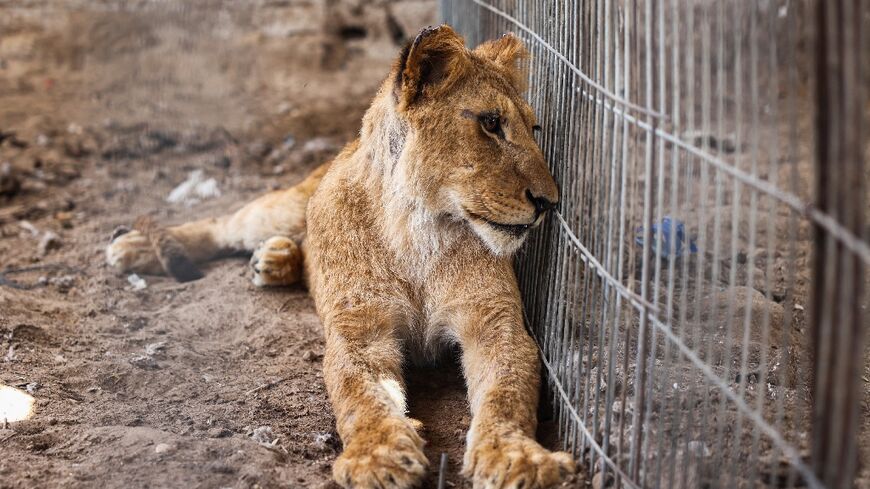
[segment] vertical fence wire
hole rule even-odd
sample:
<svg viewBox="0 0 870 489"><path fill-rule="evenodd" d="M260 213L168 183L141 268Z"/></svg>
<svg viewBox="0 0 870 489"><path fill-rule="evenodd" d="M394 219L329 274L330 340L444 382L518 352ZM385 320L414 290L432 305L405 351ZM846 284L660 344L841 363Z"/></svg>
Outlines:
<svg viewBox="0 0 870 489"><path fill-rule="evenodd" d="M512 31L525 40L531 52L529 99L543 128L539 141L563 193L558 211L534 234L516 262L528 325L541 350L557 427L565 448L584 461L597 487L848 487L859 469L856 434L867 429L858 407L867 373L862 339L868 304L865 268L870 261L867 218L867 141L868 37L861 28L870 25L867 0L796 1L790 0L576 0L561 2L518 0L441 0L442 19L463 34L470 47Z"/></svg>

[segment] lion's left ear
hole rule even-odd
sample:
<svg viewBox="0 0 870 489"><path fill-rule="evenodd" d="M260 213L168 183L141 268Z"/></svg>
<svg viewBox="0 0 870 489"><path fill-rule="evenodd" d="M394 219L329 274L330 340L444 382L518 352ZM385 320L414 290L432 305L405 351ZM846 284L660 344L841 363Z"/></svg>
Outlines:
<svg viewBox="0 0 870 489"><path fill-rule="evenodd" d="M400 107L405 108L423 99L433 97L446 90L467 71L470 59L462 37L446 24L435 27L429 27L421 31L412 43L407 46L398 59L395 68L396 75L394 92Z"/></svg>
<svg viewBox="0 0 870 489"><path fill-rule="evenodd" d="M509 33L496 40L486 42L478 46L474 51L475 54L488 59L503 67L518 90L523 91L527 88L527 81L528 69L527 62L530 57L530 53L521 39L512 33Z"/></svg>

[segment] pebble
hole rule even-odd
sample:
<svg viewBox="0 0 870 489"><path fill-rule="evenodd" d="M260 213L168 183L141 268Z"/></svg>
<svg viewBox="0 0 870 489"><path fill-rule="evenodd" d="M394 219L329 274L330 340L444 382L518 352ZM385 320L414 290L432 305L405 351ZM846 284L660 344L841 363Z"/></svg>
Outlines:
<svg viewBox="0 0 870 489"><path fill-rule="evenodd" d="M160 443L155 446L155 453L159 454L171 452L173 448L170 444L164 443Z"/></svg>
<svg viewBox="0 0 870 489"><path fill-rule="evenodd" d="M261 426L254 429L251 435L252 439L258 443L267 444L272 444L277 438L272 431L271 427L267 426Z"/></svg>
<svg viewBox="0 0 870 489"><path fill-rule="evenodd" d="M210 428L207 433L209 437L214 438L224 438L229 437L233 435L232 431L226 428L220 427Z"/></svg>
<svg viewBox="0 0 870 489"><path fill-rule="evenodd" d="M302 356L303 360L311 362L315 361L320 359L321 355L318 354L311 350L307 350Z"/></svg>
<svg viewBox="0 0 870 489"><path fill-rule="evenodd" d="M605 481L605 477L604 473L599 471L593 476L591 486L594 489L603 489L607 487L611 487L613 485L613 481L612 474L608 473Z"/></svg>

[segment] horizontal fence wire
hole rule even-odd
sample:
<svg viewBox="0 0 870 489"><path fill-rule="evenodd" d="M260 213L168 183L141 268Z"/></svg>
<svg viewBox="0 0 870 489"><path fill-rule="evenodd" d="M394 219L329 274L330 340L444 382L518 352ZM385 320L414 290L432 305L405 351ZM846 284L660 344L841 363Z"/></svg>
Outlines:
<svg viewBox="0 0 870 489"><path fill-rule="evenodd" d="M821 235L851 267L863 270L870 262L870 252L863 213L837 211L817 200L820 165L814 163L822 132L814 129L817 15L809 1L599 0L556 2L513 0L441 0L442 18L464 35L470 48L511 31L523 39L531 53L528 99L543 128L539 141L562 191L559 209L532 236L516 262L529 328L541 351L563 447L584 460L597 487L847 487L818 477L820 464L811 452L815 417L813 369L821 369L807 305L813 304L813 247ZM841 303L852 304L849 322L863 321L868 300L857 286L851 292L839 287ZM840 199L852 208L865 206L866 186L854 184ZM849 383L826 378L844 389L858 390L854 362L848 365ZM858 97L852 115L866 122L865 106ZM845 339L841 345L825 344L825 355L850 346ZM870 172L862 158L852 159L861 176ZM861 1L835 0L849 3L857 19ZM866 149L864 134L848 139ZM865 427L853 415L847 428ZM858 81L869 79L852 66ZM832 403L839 410L855 406Z"/></svg>

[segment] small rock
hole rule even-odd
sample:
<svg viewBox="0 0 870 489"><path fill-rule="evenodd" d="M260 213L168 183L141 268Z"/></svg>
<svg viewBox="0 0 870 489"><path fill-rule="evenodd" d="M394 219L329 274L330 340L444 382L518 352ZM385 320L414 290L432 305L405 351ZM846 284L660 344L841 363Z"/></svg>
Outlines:
<svg viewBox="0 0 870 489"><path fill-rule="evenodd" d="M43 235L38 245L38 252L43 256L47 255L49 251L60 248L62 243L60 237L55 233L51 231L46 231Z"/></svg>
<svg viewBox="0 0 870 489"><path fill-rule="evenodd" d="M10 163L6 162L0 165L0 196L11 197L19 193L21 189L21 180Z"/></svg>
<svg viewBox="0 0 870 489"><path fill-rule="evenodd" d="M252 439L257 443L270 445L274 444L277 440L270 426L261 426L254 429L251 435Z"/></svg>
<svg viewBox="0 0 870 489"><path fill-rule="evenodd" d="M205 162L208 165L216 167L222 169L228 169L231 165L231 160L227 155L220 154L207 158Z"/></svg>
<svg viewBox="0 0 870 489"><path fill-rule="evenodd" d="M288 102L284 101L279 104L276 108L275 113L278 115L283 115L289 113L291 109L291 105Z"/></svg>
<svg viewBox="0 0 870 489"><path fill-rule="evenodd" d="M207 464L208 470L215 473L226 474L232 474L236 473L236 469L233 467L223 462L217 461L212 461Z"/></svg>
<svg viewBox="0 0 870 489"><path fill-rule="evenodd" d="M30 382L25 385L25 390L30 394L34 394L38 389L42 387L40 383L36 382Z"/></svg>
<svg viewBox="0 0 870 489"><path fill-rule="evenodd" d="M159 454L168 453L174 450L174 448L172 445L165 443L160 443L155 446L155 453Z"/></svg>
<svg viewBox="0 0 870 489"><path fill-rule="evenodd" d="M321 357L321 355L316 353L315 352L311 350L307 350L302 356L303 360L311 362L319 360Z"/></svg>
<svg viewBox="0 0 870 489"><path fill-rule="evenodd" d="M703 441L697 440L693 440L688 443L688 451L696 457L709 457L712 455L712 451L710 449Z"/></svg>
<svg viewBox="0 0 870 489"><path fill-rule="evenodd" d="M130 321L123 324L126 329L131 332L140 330L148 324L148 320L143 317L137 317Z"/></svg>
<svg viewBox="0 0 870 489"><path fill-rule="evenodd" d="M209 437L214 438L224 438L229 437L233 435L232 431L226 428L220 427L210 428L207 433Z"/></svg>
<svg viewBox="0 0 870 489"><path fill-rule="evenodd" d="M600 471L593 476L591 486L594 489L603 489L607 487L612 487L614 480L612 475L609 471L606 475Z"/></svg>
<svg viewBox="0 0 870 489"><path fill-rule="evenodd" d="M271 152L272 148L268 142L261 140L252 143L247 146L245 150L248 156L254 159L261 159Z"/></svg>
<svg viewBox="0 0 870 489"><path fill-rule="evenodd" d="M73 214L72 212L64 211L59 211L55 213L55 219L60 223L63 228L68 229L72 228L72 224Z"/></svg>

